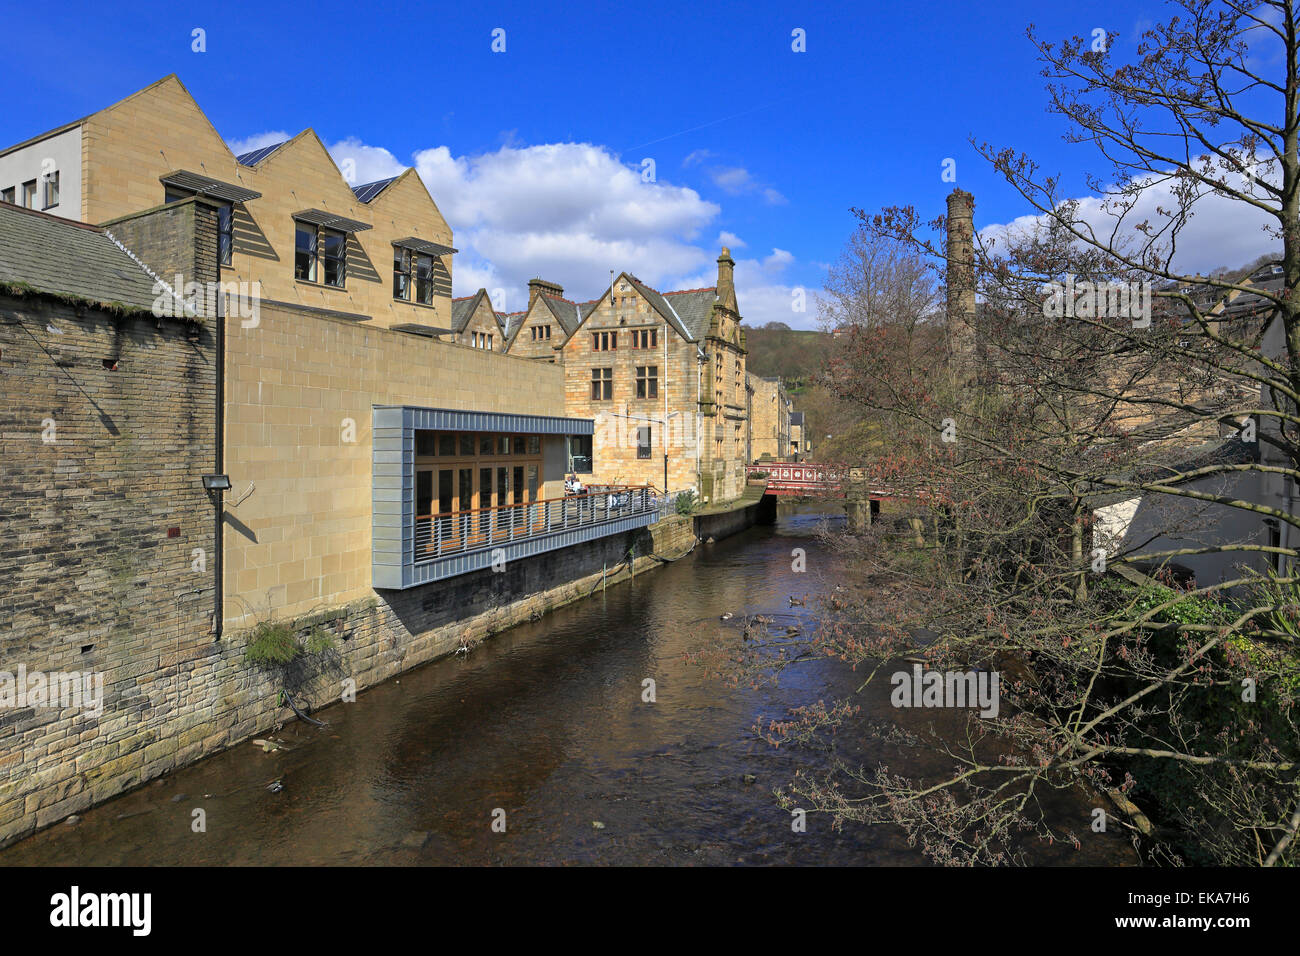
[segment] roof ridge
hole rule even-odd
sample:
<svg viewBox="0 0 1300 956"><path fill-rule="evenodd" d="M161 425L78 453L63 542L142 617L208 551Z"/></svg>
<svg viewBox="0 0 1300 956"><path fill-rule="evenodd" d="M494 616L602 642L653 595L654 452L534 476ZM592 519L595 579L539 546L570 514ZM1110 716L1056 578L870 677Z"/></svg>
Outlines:
<svg viewBox="0 0 1300 956"><path fill-rule="evenodd" d="M692 289L680 290L676 290L668 292L661 292L660 295L673 295L700 292L711 291L716 293L716 286L714 287L703 287Z"/></svg>
<svg viewBox="0 0 1300 956"><path fill-rule="evenodd" d="M0 202L0 206L28 215L50 220L104 235L107 231L104 227L47 213L42 211L22 206L16 203Z"/></svg>

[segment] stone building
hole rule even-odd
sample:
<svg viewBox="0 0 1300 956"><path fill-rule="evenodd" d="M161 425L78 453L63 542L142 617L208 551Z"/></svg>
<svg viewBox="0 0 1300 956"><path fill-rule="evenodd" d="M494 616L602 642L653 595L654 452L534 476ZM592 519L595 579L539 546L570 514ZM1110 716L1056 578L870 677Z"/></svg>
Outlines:
<svg viewBox="0 0 1300 956"><path fill-rule="evenodd" d="M474 295L452 300L452 340L458 344L490 351L505 352L507 339L505 321L507 317L495 311L486 290L481 288Z"/></svg>
<svg viewBox="0 0 1300 956"><path fill-rule="evenodd" d="M809 441L805 438L805 414L801 412L790 412L790 455L793 460L801 461L807 460L811 450Z"/></svg>
<svg viewBox="0 0 1300 956"><path fill-rule="evenodd" d="M791 453L791 426L792 402L787 393L782 379L778 377L768 378L751 375L749 379L752 393L750 413L751 439L749 457L754 463L765 459L781 461L788 460Z"/></svg>
<svg viewBox="0 0 1300 956"><path fill-rule="evenodd" d="M574 306L579 321L561 345L566 415L595 420L593 483L600 484L653 484L674 491L692 487L708 503L740 496L744 488L749 439L746 345L734 285L734 261L724 247L718 261L718 280L715 287L659 293L626 271L595 301Z"/></svg>
<svg viewBox="0 0 1300 956"><path fill-rule="evenodd" d="M414 169L377 183L351 187L313 132L236 157L174 75L90 116L0 152L0 195L56 164L60 219L0 202L0 501L8 542L0 548L0 621L0 672L48 671L82 661L107 675L103 714L95 726L76 728L22 709L0 715L0 843L286 719L281 689L314 706L336 700L344 677L363 688L590 590L603 572L656 549L638 539L658 515L646 496L566 502L562 485L574 444L592 441L593 421L566 417L566 372L558 365L503 353L504 344L442 341L453 328L451 231ZM272 625L298 637L324 634L336 643L305 672L260 671L243 658L259 627Z"/></svg>
<svg viewBox="0 0 1300 956"><path fill-rule="evenodd" d="M580 305L564 298L562 286L539 279L530 280L528 308L512 320L507 349L511 354L554 363L562 360L562 348L567 337L573 333L596 303L591 302Z"/></svg>

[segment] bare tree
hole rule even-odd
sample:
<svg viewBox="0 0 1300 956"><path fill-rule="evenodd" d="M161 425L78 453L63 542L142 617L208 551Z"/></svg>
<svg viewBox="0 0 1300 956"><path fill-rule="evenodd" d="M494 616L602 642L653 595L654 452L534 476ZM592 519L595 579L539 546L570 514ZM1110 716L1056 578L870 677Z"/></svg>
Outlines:
<svg viewBox="0 0 1300 956"><path fill-rule="evenodd" d="M1085 787L1126 807L1131 791L1152 802L1155 827L1125 821L1149 859L1269 865L1294 861L1300 804L1300 742L1294 705L1300 681L1297 482L1300 478L1300 232L1300 18L1289 0L1253 4L1181 0L1179 16L1145 33L1133 62L1115 62L1113 36L1048 43L1029 32L1043 62L1051 108L1069 122L1068 140L1096 148L1106 169L1089 182L1096 200L1075 200L1025 155L976 143L976 147L1038 216L1032 226L1014 234L971 236L980 305L946 329L947 351L883 321L882 289L916 288L910 268L919 256L952 276L942 219L926 225L910 206L865 214L832 289L830 321L855 328L827 369L825 385L893 438L887 453L864 445L876 473L912 493L925 525L875 529L869 540L832 542L857 575L859 598L836 596L808 650L839 658L868 674L902 654L923 654L930 669L972 669L1002 673L1000 715L973 717L962 740L897 739L897 744L942 748L952 772L921 781L882 767L794 781L787 795L844 821L897 823L939 861L995 863L1021 858L1027 838L1078 841L1090 828L1054 825L1040 804L1046 790ZM1196 273L1181 267L1179 240L1196 214L1227 204L1252 212L1264 238L1281 243L1276 280ZM774 659L757 640L744 653L741 667L780 669L790 650ZM1140 510L1151 530L1112 527L1127 506ZM818 734L825 716L784 725L793 737ZM956 361L975 362L979 379L972 384L950 374ZM1187 570L1217 567L1216 579L1196 581Z"/></svg>

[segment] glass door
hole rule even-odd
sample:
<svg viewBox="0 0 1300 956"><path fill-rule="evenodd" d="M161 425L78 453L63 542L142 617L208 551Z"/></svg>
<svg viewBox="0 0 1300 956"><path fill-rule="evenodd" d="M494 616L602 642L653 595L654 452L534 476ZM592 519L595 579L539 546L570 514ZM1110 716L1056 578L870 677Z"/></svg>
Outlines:
<svg viewBox="0 0 1300 956"><path fill-rule="evenodd" d="M433 470L423 469L416 472L416 500L415 504L416 526L416 559L424 558L431 550L433 527L431 515L433 510Z"/></svg>
<svg viewBox="0 0 1300 956"><path fill-rule="evenodd" d="M450 513L453 509L452 491L453 485L453 469L440 469L438 473L438 505L439 521L441 526L440 535L443 551L453 538L453 525Z"/></svg>

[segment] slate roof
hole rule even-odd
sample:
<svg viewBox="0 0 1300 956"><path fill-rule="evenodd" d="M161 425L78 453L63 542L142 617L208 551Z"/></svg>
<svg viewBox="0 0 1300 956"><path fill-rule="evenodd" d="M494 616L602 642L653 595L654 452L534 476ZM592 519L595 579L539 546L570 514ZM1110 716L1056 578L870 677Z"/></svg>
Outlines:
<svg viewBox="0 0 1300 956"><path fill-rule="evenodd" d="M683 319L662 295L656 290L646 285L634 276L623 274L632 285L651 305L658 312L669 322L689 341L698 341L702 336L692 332ZM705 328L707 332L707 320Z"/></svg>
<svg viewBox="0 0 1300 956"><path fill-rule="evenodd" d="M395 176L354 187L353 191L359 201L365 203L369 203L375 198L390 184L399 178Z"/></svg>
<svg viewBox="0 0 1300 956"><path fill-rule="evenodd" d="M540 298L554 316L566 335L570 335L577 329L585 315L576 303L557 297L545 295L541 295Z"/></svg>
<svg viewBox="0 0 1300 956"><path fill-rule="evenodd" d="M288 140L243 153L236 156L237 161L242 165L249 166L254 166L261 162L283 145Z"/></svg>
<svg viewBox="0 0 1300 956"><path fill-rule="evenodd" d="M136 311L153 311L155 280L101 228L88 226L6 203L0 203L0 283L22 283L48 294L77 297L104 306L123 306Z"/></svg>
<svg viewBox="0 0 1300 956"><path fill-rule="evenodd" d="M458 333L464 330L470 317L476 309L480 299L486 296L486 290L481 289L473 295L452 300L452 318L451 327L453 331Z"/></svg>
<svg viewBox="0 0 1300 956"><path fill-rule="evenodd" d="M675 311L694 339L702 339L707 335L712 315L712 308L717 299L716 288L708 288L666 293L664 297Z"/></svg>
<svg viewBox="0 0 1300 956"><path fill-rule="evenodd" d="M1133 483L1153 483L1174 478L1178 475L1214 465L1231 465L1257 463L1260 459L1260 442L1243 442L1238 433L1225 438L1205 442L1195 447L1169 450L1167 462L1149 461L1127 469L1118 470L1109 477ZM1096 508L1141 496L1147 493L1139 489L1113 489L1109 486L1097 484L1089 497L1092 507ZM1231 473L1224 472L1218 474L1226 476Z"/></svg>

